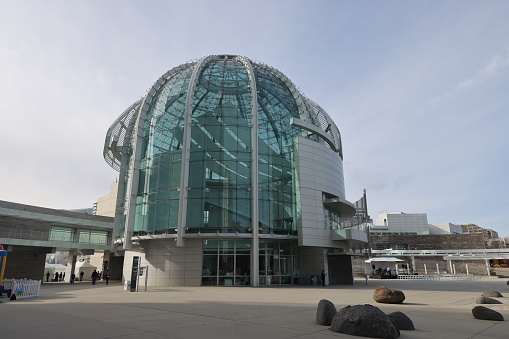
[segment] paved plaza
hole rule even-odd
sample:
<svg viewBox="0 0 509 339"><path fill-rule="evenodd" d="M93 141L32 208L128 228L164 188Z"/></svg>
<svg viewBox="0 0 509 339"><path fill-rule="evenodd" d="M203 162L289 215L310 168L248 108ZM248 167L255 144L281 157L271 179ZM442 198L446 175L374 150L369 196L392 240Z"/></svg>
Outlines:
<svg viewBox="0 0 509 339"><path fill-rule="evenodd" d="M10 301L4 298L0 301L0 334L1 338L149 338L316 338L320 339L343 338L361 338L332 332L327 327L316 325L315 320L317 305L320 299L327 299L333 302L338 310L345 305L372 304L387 313L401 311L410 317L416 326L416 331L401 331L401 338L455 338L509 338L509 309L496 309L507 319L503 322L475 320L470 312L475 305L475 300L482 292L495 290L503 294L505 298L499 298L505 305L485 305L489 307L509 306L509 287L504 279L489 279L475 282L445 281L370 280L367 286L364 280L358 279L354 285L270 287L253 288L249 287L197 287L151 288L146 292L132 293L123 289L123 285L118 282L107 285L101 282L94 286L89 282L77 283L73 285L66 283L44 283L39 297ZM374 289L382 285L389 288L402 290L407 297L403 304L376 304L372 298Z"/></svg>

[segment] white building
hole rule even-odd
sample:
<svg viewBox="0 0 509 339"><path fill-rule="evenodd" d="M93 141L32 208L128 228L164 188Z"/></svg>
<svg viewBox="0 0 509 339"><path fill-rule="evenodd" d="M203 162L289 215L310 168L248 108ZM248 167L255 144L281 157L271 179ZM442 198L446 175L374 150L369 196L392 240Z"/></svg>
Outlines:
<svg viewBox="0 0 509 339"><path fill-rule="evenodd" d="M385 213L379 214L378 218L371 229L371 233L377 233L409 235L430 235L428 220L427 222L427 214L423 213L408 214L401 212L397 212L395 213Z"/></svg>

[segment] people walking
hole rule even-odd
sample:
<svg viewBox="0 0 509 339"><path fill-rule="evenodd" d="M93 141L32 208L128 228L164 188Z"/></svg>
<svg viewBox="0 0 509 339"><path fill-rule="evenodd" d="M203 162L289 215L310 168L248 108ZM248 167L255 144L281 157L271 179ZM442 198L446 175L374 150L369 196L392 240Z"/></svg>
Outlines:
<svg viewBox="0 0 509 339"><path fill-rule="evenodd" d="M49 282L50 273L51 272L47 271L46 276L46 282Z"/></svg>
<svg viewBox="0 0 509 339"><path fill-rule="evenodd" d="M74 273L72 273L70 279L70 284L74 285L75 280L76 276Z"/></svg>
<svg viewBox="0 0 509 339"><path fill-rule="evenodd" d="M59 280L59 273L57 272L55 272L54 279L53 281L58 282Z"/></svg>
<svg viewBox="0 0 509 339"><path fill-rule="evenodd" d="M80 282L83 281L84 272L82 270L79 274L79 280Z"/></svg>
<svg viewBox="0 0 509 339"><path fill-rule="evenodd" d="M94 285L96 284L96 280L98 279L98 274L96 270L94 270L91 276L93 286Z"/></svg>
<svg viewBox="0 0 509 339"><path fill-rule="evenodd" d="M326 274L324 270L322 270L321 276L322 286L325 287L325 278L327 274Z"/></svg>

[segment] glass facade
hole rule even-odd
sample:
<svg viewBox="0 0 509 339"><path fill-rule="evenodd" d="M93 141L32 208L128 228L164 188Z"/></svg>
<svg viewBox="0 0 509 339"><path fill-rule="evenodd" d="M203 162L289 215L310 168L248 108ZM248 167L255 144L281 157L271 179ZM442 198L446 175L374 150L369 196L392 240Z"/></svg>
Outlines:
<svg viewBox="0 0 509 339"><path fill-rule="evenodd" d="M321 107L303 95L287 77L276 69L241 56L229 55L212 55L173 68L158 79L144 97L129 107L108 130L104 152L105 160L120 173L114 237L126 244L134 239L175 238L177 247L184 248L186 239L198 239L202 244L202 285L251 285L292 284L299 277L298 244L305 232L298 233L297 219L302 225L304 204L299 194L304 182L314 186L313 178L297 182L303 171L312 178L316 166L310 166L298 173L296 162L304 169L301 146L308 142L328 156L337 156L328 168L341 166L340 178L342 184L342 150L339 130ZM340 226L340 214L334 206L314 204L316 186L309 187L306 206L316 209L307 214L314 216L324 213L326 227L319 227L321 232L328 228L335 229ZM344 187L335 183L331 198L344 195ZM323 182L328 174L318 178Z"/></svg>
<svg viewBox="0 0 509 339"><path fill-rule="evenodd" d="M251 240L203 240L203 247L202 274L202 285L239 286L247 286L251 285L250 259L251 247ZM295 279L299 277L298 247L296 241L260 241L259 254L259 280L260 285L290 284L298 282Z"/></svg>
<svg viewBox="0 0 509 339"><path fill-rule="evenodd" d="M155 234L169 233L176 227L178 216L179 197L182 157L182 142L185 105L188 86L192 69L186 69L172 77L156 94L146 114L144 125L138 189L136 200L136 214L134 228L135 232Z"/></svg>
<svg viewBox="0 0 509 339"><path fill-rule="evenodd" d="M192 93L192 116L190 126L185 126L184 114L194 64L175 74L156 92L145 116L141 149L139 181L136 199L136 214L133 231L138 235L175 233L177 229L183 158L184 128L188 128L190 133L189 179L185 228L185 233L248 233L252 231L252 188L253 113L250 74L244 60L234 57L209 60L201 68ZM296 235L297 231L295 220L295 177L293 161L294 139L303 133L300 129L291 125L291 117L300 118L296 101L288 86L268 69L255 67L253 75L257 91L258 123L258 182L259 200L258 219L261 233L288 234Z"/></svg>

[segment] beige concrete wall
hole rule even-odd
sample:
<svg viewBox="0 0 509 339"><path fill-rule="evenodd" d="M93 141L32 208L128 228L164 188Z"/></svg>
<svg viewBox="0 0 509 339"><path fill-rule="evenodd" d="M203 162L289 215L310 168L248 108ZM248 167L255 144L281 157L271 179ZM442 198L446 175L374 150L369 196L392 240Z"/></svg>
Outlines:
<svg viewBox="0 0 509 339"><path fill-rule="evenodd" d="M202 256L202 240L184 240L184 247L177 247L175 243L175 239L155 239L140 242L140 249L131 251L126 251L124 260L123 275L123 280L130 280L133 256L141 256L141 266L148 266L148 275L147 286L201 286ZM140 284L145 284L143 280Z"/></svg>
<svg viewBox="0 0 509 339"><path fill-rule="evenodd" d="M115 217L115 213L116 201L117 197L118 183L114 183L110 185L110 190L108 195L98 198L97 202L96 211L96 215Z"/></svg>

